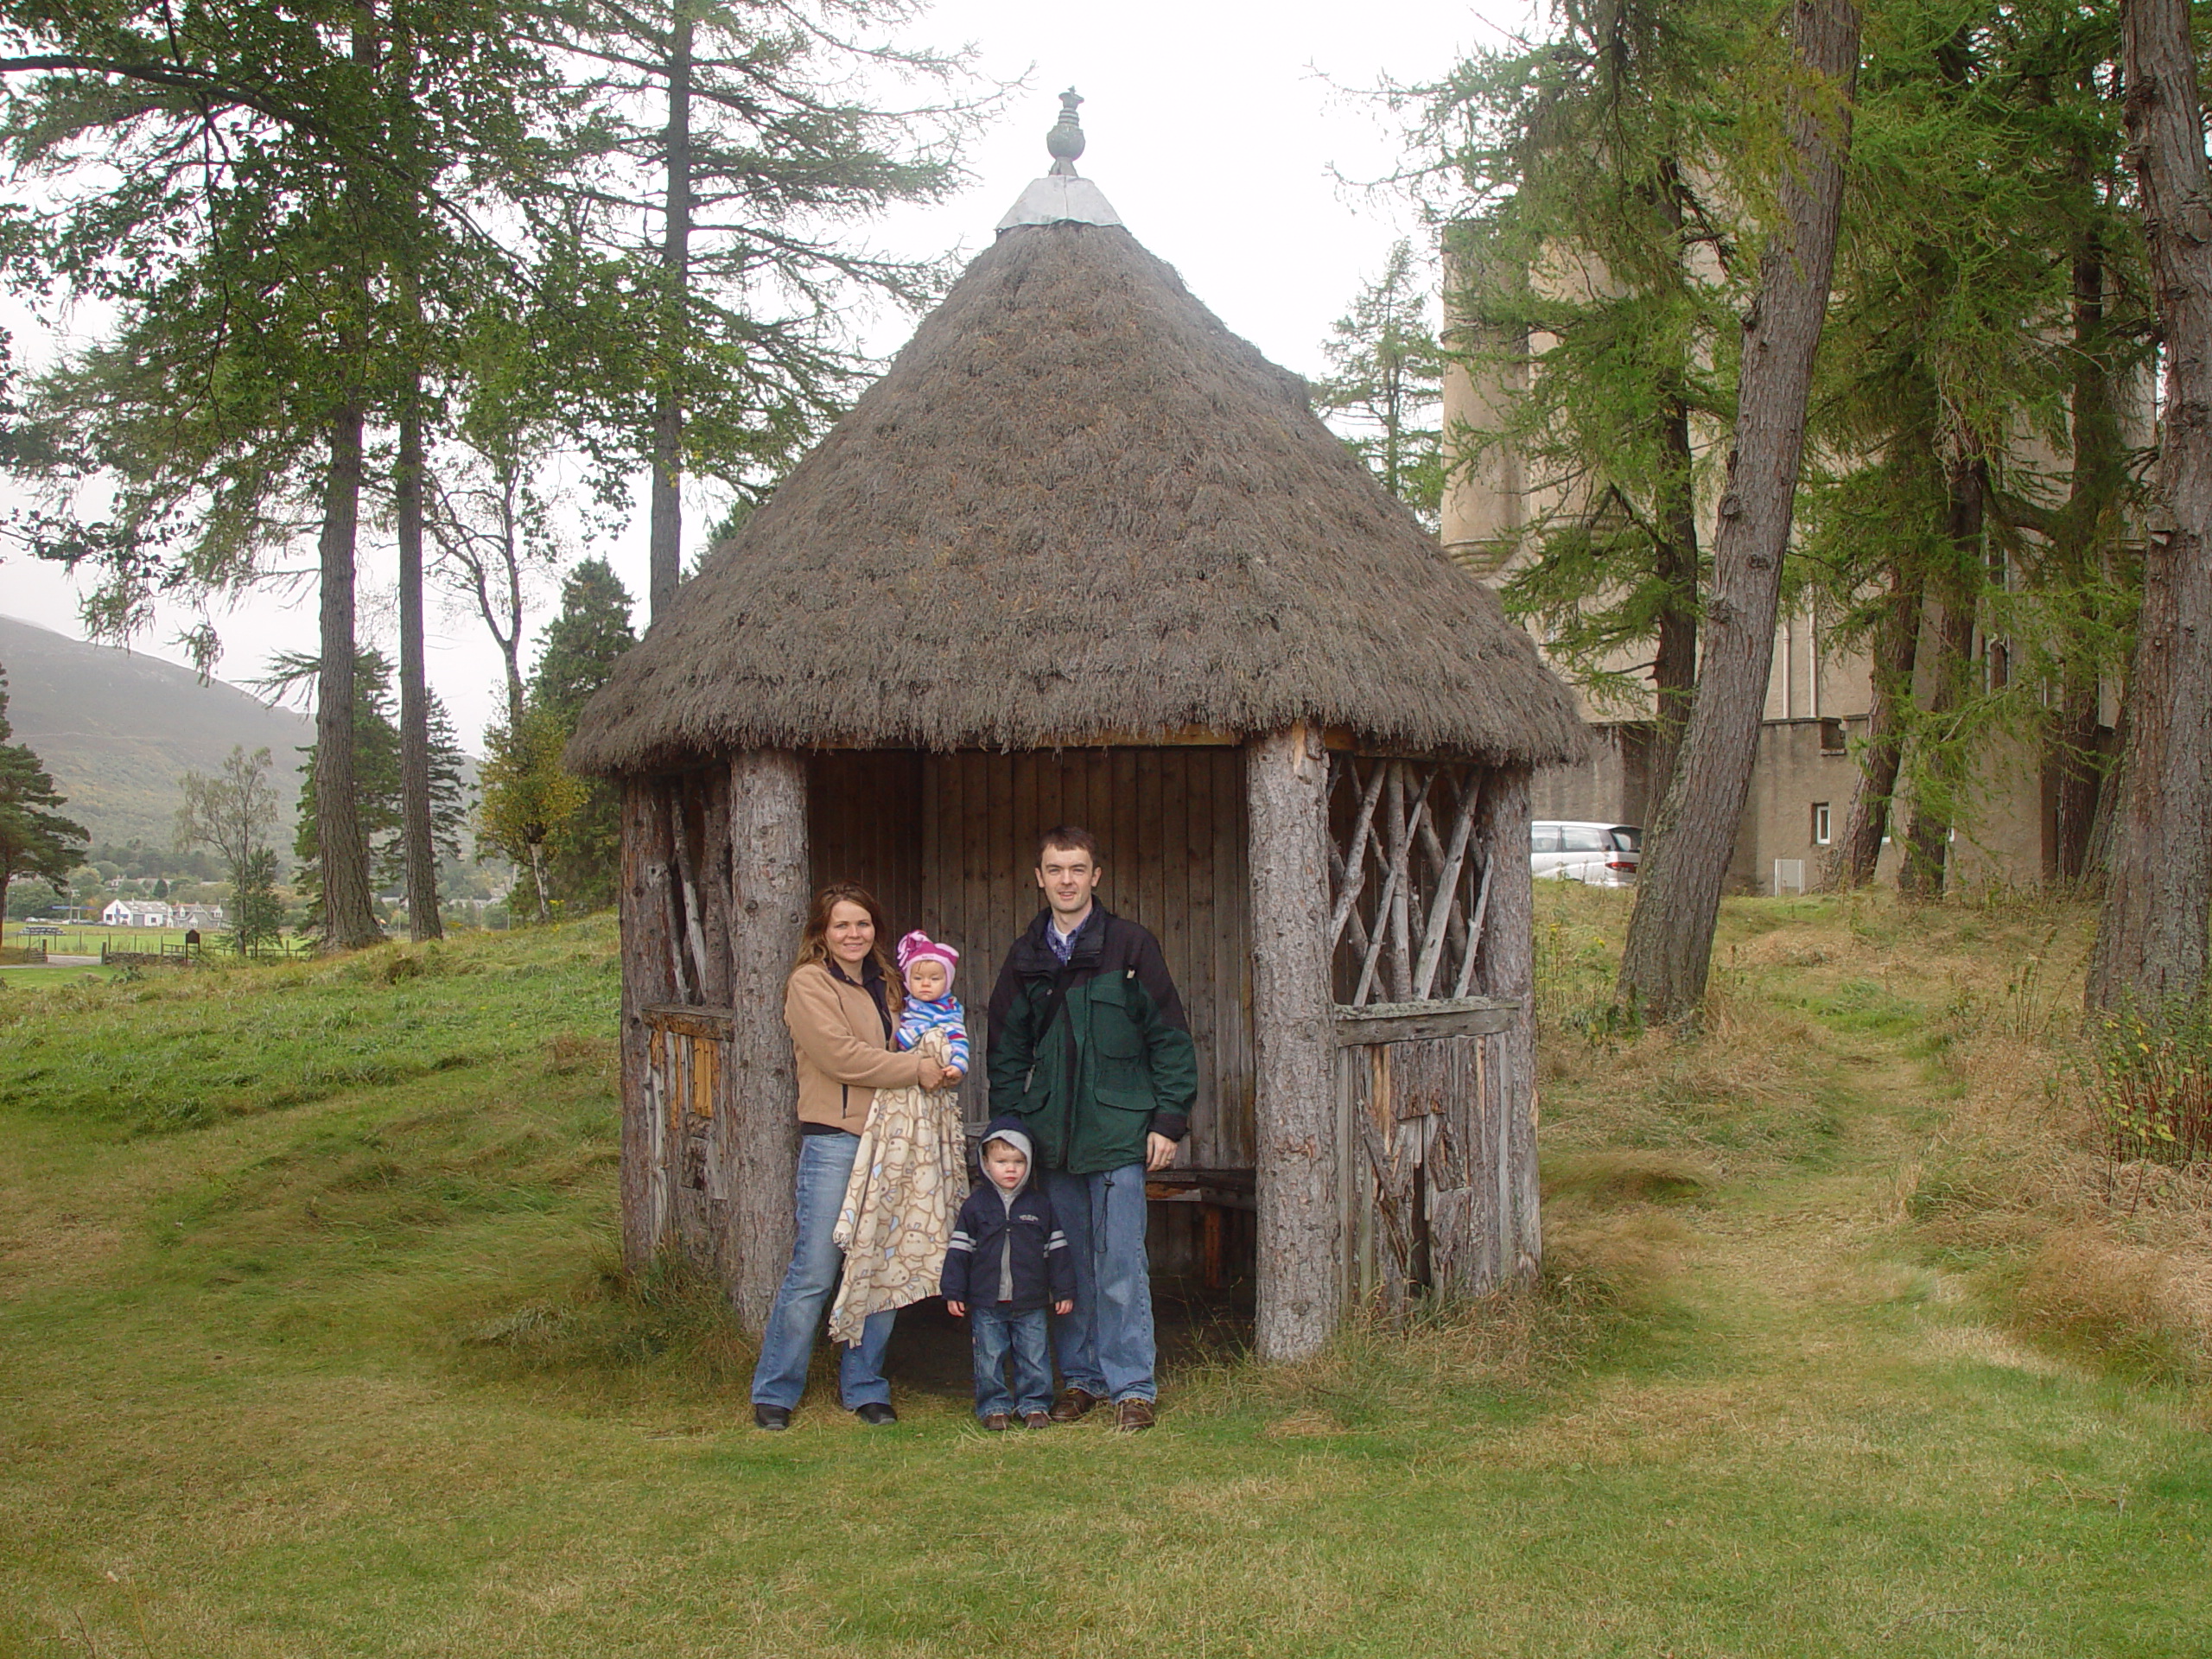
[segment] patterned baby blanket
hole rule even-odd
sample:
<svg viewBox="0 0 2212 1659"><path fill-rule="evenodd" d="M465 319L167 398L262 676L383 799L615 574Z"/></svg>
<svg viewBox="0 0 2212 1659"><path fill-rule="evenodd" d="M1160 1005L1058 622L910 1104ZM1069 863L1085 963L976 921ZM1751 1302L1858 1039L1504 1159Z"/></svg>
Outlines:
<svg viewBox="0 0 2212 1659"><path fill-rule="evenodd" d="M858 1344L866 1319L874 1312L901 1307L938 1293L941 1272L957 1212L969 1189L963 1133L957 1088L929 1091L911 1088L876 1090L835 1230L836 1243L847 1253L842 1278L829 1322L833 1342ZM917 1048L941 1064L947 1063L947 1038L943 1029L925 1032Z"/></svg>

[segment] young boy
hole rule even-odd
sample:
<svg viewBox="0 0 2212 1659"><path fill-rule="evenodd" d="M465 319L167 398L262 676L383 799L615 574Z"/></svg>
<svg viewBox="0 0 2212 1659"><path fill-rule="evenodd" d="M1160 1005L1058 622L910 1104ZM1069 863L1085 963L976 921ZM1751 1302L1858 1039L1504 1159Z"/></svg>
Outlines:
<svg viewBox="0 0 2212 1659"><path fill-rule="evenodd" d="M995 1119L987 1128L980 1155L985 1179L975 1188L960 1210L940 1279L948 1312L970 1319L977 1414L988 1432L1010 1430L1014 1414L1030 1428L1048 1427L1052 1379L1046 1308L1066 1316L1073 1306L1075 1267L1044 1192L1030 1185L1033 1146L1019 1118ZM1010 1393L1005 1374L1009 1351L1013 1360L1013 1388Z"/></svg>

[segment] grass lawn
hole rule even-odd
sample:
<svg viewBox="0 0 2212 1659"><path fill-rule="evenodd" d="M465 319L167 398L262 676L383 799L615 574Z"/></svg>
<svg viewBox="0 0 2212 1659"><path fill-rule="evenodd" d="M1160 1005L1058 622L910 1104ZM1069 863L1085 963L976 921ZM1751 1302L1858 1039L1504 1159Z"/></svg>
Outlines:
<svg viewBox="0 0 2212 1659"><path fill-rule="evenodd" d="M1268 1373L1230 1355L1169 1374L1158 1430L1123 1439L1095 1424L986 1437L958 1394L904 1389L896 1429L865 1430L815 1388L788 1434L746 1427L747 1352L701 1287L614 1271L613 931L605 921L315 963L177 973L0 1001L0 1653L139 1655L1564 1656L2202 1656L2212 1643L2212 1457L2186 1321L2139 1353L2103 1326L2032 1317L2050 1236L2012 1146L2038 1134L2045 1186L2088 1157L2056 1062L2087 936L2086 913L2027 907L1912 912L1868 901L1732 901L1724 924L1713 1021L1700 1039L1611 1038L1592 1016L1625 921L1625 894L1541 893L1548 1276L1543 1294L1392 1332L1357 1331L1313 1366ZM2063 1208L2071 1262L2180 1261L2204 1224L2171 1183L2094 1254L2091 1210Z"/></svg>

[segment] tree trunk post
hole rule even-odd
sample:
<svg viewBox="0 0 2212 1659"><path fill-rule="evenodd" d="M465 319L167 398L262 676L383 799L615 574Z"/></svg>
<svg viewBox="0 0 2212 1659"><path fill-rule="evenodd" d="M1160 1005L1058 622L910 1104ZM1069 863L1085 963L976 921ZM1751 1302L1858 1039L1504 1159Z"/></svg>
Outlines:
<svg viewBox="0 0 2212 1659"><path fill-rule="evenodd" d="M1896 571L1872 647L1872 701L1857 781L1827 874L1827 885L1834 891L1850 891L1872 880L1884 841L1888 836L1903 751L1905 709L1910 705L1922 622L1923 576L1916 567Z"/></svg>
<svg viewBox="0 0 2212 1659"><path fill-rule="evenodd" d="M1484 1042L1497 1063L1484 1069L1484 1110L1498 1113L1498 1270L1500 1281L1524 1287L1534 1282L1541 1262L1541 1236L1536 1144L1533 882L1529 853L1531 773L1523 767L1493 772L1486 782L1476 840L1490 883L1486 917L1476 961L1473 990L1479 995L1518 1000L1522 1008L1504 1032ZM1480 1260L1480 1251L1469 1251L1462 1259Z"/></svg>
<svg viewBox="0 0 2212 1659"><path fill-rule="evenodd" d="M1256 1138L1257 1352L1265 1363L1310 1358L1327 1343L1341 1316L1342 1281L1336 1195L1339 1149L1334 1109L1335 1040L1329 974L1328 760L1317 728L1301 726L1249 741L1246 753L1253 949L1253 1022Z"/></svg>
<svg viewBox="0 0 2212 1659"><path fill-rule="evenodd" d="M423 616L423 518L425 460L418 370L401 422L394 484L398 575L401 780L403 802L403 847L410 938L416 942L443 938L438 904L437 864L431 812L429 715Z"/></svg>
<svg viewBox="0 0 2212 1659"><path fill-rule="evenodd" d="M797 1084L793 1046L783 1018L785 987L810 899L805 769L801 757L786 750L754 750L740 753L731 763L728 799L732 900L728 925L732 1004L730 1261L736 1266L729 1293L738 1320L749 1333L760 1332L789 1260L796 1227L793 1206L798 1154Z"/></svg>
<svg viewBox="0 0 2212 1659"><path fill-rule="evenodd" d="M2107 886L2086 989L2091 1010L2133 1009L2149 1019L2203 997L2212 893L2212 185L2202 146L2202 112L2187 0L2123 0L2121 10L2129 157L2139 181L2166 369L2155 488L2158 514L2145 546L2142 602L2129 681L2128 728Z"/></svg>
<svg viewBox="0 0 2212 1659"><path fill-rule="evenodd" d="M321 868L325 946L354 950L381 940L372 912L366 842L361 828L355 785L354 677L355 559L363 465L363 410L356 400L341 408L331 421L329 460L320 541L320 662L317 686L315 785L317 855Z"/></svg>
<svg viewBox="0 0 2212 1659"><path fill-rule="evenodd" d="M1749 788L1770 671L1783 564L1789 537L1813 366L1828 301L1859 53L1860 12L1847 0L1796 0L1792 22L1793 54L1808 85L1791 95L1776 238L1762 259L1760 285L1744 321L1737 423L1719 516L1697 692L1669 786L1656 816L1643 862L1617 990L1621 1000L1662 1022L1691 1016L1702 1001L1719 905Z"/></svg>
<svg viewBox="0 0 2212 1659"><path fill-rule="evenodd" d="M620 1175L621 1233L624 1265L632 1274L645 1269L659 1244L667 1218L658 1103L648 1090L652 1037L642 1014L646 1004L676 1001L670 946L671 914L666 889L669 849L660 842L664 815L656 810L655 781L632 777L622 781L620 910L621 963L620 1076L622 1109Z"/></svg>

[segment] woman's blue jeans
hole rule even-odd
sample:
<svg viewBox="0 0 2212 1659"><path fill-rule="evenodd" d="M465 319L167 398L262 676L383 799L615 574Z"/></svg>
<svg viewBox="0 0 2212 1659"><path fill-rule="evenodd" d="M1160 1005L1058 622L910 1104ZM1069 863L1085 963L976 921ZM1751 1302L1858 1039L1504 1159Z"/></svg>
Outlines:
<svg viewBox="0 0 2212 1659"><path fill-rule="evenodd" d="M856 1135L805 1135L801 1140L796 1187L796 1233L793 1255L767 1319L751 1389L752 1402L789 1409L797 1407L804 1392L812 1352L839 1281L844 1257L833 1239L836 1221L860 1142ZM889 1402L891 1389L882 1373L882 1359L895 1322L895 1311L884 1310L866 1319L860 1344L840 1347L839 1384L842 1402L847 1409Z"/></svg>

